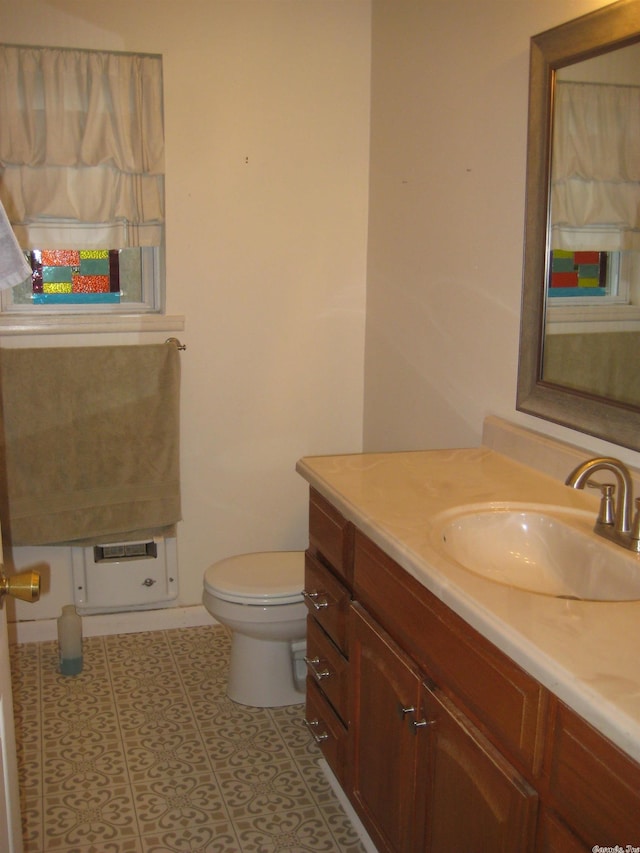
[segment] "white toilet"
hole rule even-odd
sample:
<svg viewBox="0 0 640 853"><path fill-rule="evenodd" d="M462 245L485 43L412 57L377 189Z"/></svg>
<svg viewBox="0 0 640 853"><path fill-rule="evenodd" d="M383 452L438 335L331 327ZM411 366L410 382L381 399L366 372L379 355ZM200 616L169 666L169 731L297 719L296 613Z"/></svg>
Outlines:
<svg viewBox="0 0 640 853"><path fill-rule="evenodd" d="M302 703L305 699L306 608L302 594L304 583L304 552L299 551L249 553L224 559L210 566L204 574L203 604L210 614L232 632L230 667L227 696L235 702L256 707L272 707Z"/></svg>

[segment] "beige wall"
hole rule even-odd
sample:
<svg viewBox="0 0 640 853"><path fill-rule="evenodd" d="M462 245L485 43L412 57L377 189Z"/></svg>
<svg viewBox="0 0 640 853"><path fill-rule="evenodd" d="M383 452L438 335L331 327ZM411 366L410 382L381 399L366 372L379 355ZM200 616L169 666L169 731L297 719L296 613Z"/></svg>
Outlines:
<svg viewBox="0 0 640 853"><path fill-rule="evenodd" d="M602 6L603 0L403 0L373 0L370 218L368 264L364 439L366 450L476 445L480 441L483 418L490 412L582 446L606 449L606 444L515 411L523 241L529 46L530 36ZM613 446L610 451L638 465L638 455Z"/></svg>
<svg viewBox="0 0 640 853"><path fill-rule="evenodd" d="M361 0L257 0L153 0L0 0L0 40L7 41L163 53L166 127L167 311L186 316L182 361L182 472L184 520L179 527L179 555L182 603L199 602L204 568L217 558L251 549L302 548L306 545L306 485L293 470L300 455L361 450L368 164L370 52L370 4ZM42 549L17 549L18 564L44 559L53 564L51 589L36 606L19 605L19 619L47 618L72 597L67 555Z"/></svg>
<svg viewBox="0 0 640 853"><path fill-rule="evenodd" d="M166 109L168 311L186 316L183 362L183 511L179 547L183 603L198 601L203 567L220 556L254 548L302 547L306 542L305 486L294 473L295 459L304 454L359 451L364 440L367 450L478 445L485 414L497 414L580 445L607 450L605 443L515 412L523 237L529 36L602 5L598 0L373 0L373 36L370 42L370 0L134 0L0 0L0 39L164 53ZM52 615L71 592L65 566L55 563L53 591L22 618ZM613 452L637 464L636 454L613 447ZM371 103L371 176L369 181L369 108ZM366 262L366 343L364 336Z"/></svg>

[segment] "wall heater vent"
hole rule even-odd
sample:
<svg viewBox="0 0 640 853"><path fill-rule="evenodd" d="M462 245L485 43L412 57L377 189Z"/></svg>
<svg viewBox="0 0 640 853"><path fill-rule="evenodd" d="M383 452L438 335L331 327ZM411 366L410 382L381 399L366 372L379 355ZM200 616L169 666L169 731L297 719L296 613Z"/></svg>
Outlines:
<svg viewBox="0 0 640 853"><path fill-rule="evenodd" d="M82 547L72 547L72 557L74 592L74 602L80 614L90 614L154 608L170 606L178 596L178 573L176 537L157 537L151 540L111 543L103 543Z"/></svg>
<svg viewBox="0 0 640 853"><path fill-rule="evenodd" d="M156 559L158 555L157 544L154 540L145 542L131 542L100 545L94 546L94 563L113 561L152 558Z"/></svg>

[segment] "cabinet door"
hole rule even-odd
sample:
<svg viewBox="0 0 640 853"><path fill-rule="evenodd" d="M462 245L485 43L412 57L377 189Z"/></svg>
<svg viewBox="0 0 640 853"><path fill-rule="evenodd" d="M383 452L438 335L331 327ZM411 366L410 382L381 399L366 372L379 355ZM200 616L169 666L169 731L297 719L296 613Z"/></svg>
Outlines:
<svg viewBox="0 0 640 853"><path fill-rule="evenodd" d="M534 850L537 794L493 746L448 699L438 691L425 689L424 706L430 722L428 746L424 760L428 768L429 780L427 794L425 850L435 853L515 853Z"/></svg>
<svg viewBox="0 0 640 853"><path fill-rule="evenodd" d="M424 737L424 728L414 726L423 720L419 710L420 678L409 660L382 630L366 614L358 605L354 605L351 612L350 637L350 673L352 688L351 696L352 796L354 804L379 850L401 853L415 850L416 796L416 779L418 744Z"/></svg>
<svg viewBox="0 0 640 853"><path fill-rule="evenodd" d="M538 840L536 849L537 853L575 853L586 853L594 847L582 843L556 815L544 808L539 817L537 835Z"/></svg>
<svg viewBox="0 0 640 853"><path fill-rule="evenodd" d="M640 765L562 703L555 700L552 705L552 726L545 763L545 772L554 809L574 832L584 840L588 849L616 845L624 851L640 846Z"/></svg>

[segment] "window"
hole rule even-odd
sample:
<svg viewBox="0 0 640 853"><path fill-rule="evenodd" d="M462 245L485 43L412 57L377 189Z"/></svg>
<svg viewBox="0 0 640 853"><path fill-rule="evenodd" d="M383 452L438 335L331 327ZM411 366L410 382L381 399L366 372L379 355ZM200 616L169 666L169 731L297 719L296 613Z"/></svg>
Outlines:
<svg viewBox="0 0 640 853"><path fill-rule="evenodd" d="M163 311L164 282L164 147L161 57L136 54L0 45L0 196L32 272L31 277L2 295L3 312L58 313L138 313Z"/></svg>

